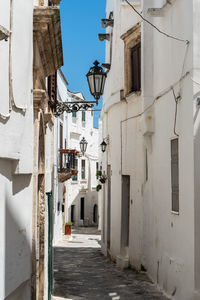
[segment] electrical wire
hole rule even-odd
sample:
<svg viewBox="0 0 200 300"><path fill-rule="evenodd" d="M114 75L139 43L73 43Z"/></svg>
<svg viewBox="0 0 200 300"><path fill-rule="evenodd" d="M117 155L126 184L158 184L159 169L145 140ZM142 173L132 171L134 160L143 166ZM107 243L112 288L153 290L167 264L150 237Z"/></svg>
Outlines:
<svg viewBox="0 0 200 300"><path fill-rule="evenodd" d="M185 44L189 44L189 40L185 40L180 38L178 38L169 34L168 34L165 32L161 30L156 26L140 14L131 3L127 0L124 1L135 11L136 15L137 13L140 17L140 18L146 22L160 33L164 35L169 38L182 42L187 43Z"/></svg>
<svg viewBox="0 0 200 300"><path fill-rule="evenodd" d="M178 138L179 136L179 135L176 131L177 116L178 108L178 97L176 97L175 92L173 87L172 86L172 90L175 102L175 111L174 126L174 133Z"/></svg>
<svg viewBox="0 0 200 300"><path fill-rule="evenodd" d="M191 73L189 71L187 72L176 82L163 92L156 97L154 99L152 103L148 106L140 113L130 117L126 119L121 121L121 123L125 122L131 119L134 119L140 117L147 111L152 107L153 107L156 101L160 99L174 89L175 86L177 85L185 78Z"/></svg>

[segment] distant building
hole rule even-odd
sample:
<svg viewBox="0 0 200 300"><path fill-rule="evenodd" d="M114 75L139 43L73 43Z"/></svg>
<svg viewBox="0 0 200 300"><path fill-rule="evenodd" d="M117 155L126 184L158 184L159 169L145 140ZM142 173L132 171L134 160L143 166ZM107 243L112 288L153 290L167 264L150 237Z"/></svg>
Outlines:
<svg viewBox="0 0 200 300"><path fill-rule="evenodd" d="M65 113L58 118L57 122L57 142L58 156L57 163L58 171L62 169L59 166L60 162L64 166L69 168L67 172L63 168L63 177L60 171L59 173L60 179L58 178L58 201L60 209L63 208L63 212L58 213L56 220L58 227L54 225L54 236L58 238L61 237L60 232L64 230L64 223L67 221L72 221L75 226L97 226L99 221L98 200L98 196L96 190L97 181L96 172L98 169L98 129L93 127L93 111L77 111L79 112ZM58 70L58 101L67 102L86 101L81 93L72 93L67 88L67 82L62 72ZM86 152L84 156L81 155L80 148L80 141L84 136L88 143ZM74 162L71 166L69 156L74 154ZM61 150L59 154L59 150L64 149L64 155L61 159ZM63 178L63 183L61 182Z"/></svg>

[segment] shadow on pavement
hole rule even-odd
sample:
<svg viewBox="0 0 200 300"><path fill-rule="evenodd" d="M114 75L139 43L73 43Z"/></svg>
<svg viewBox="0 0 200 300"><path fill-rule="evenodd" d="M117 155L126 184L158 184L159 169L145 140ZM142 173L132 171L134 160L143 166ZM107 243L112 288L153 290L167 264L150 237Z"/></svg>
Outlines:
<svg viewBox="0 0 200 300"><path fill-rule="evenodd" d="M75 300L82 299L90 300L103 299L116 299L125 300L132 299L136 300L141 299L143 300L148 299L167 299L158 292L152 284L144 274L139 274L135 271L130 269L123 271L117 268L115 264L111 262L101 254L100 248L84 247L73 248L63 247L56 247L54 250L54 295L57 296Z"/></svg>

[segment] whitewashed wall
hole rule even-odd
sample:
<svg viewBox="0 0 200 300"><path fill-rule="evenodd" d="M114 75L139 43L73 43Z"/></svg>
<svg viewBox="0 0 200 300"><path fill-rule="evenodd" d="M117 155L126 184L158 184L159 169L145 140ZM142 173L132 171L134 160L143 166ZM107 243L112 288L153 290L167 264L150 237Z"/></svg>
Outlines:
<svg viewBox="0 0 200 300"><path fill-rule="evenodd" d="M147 13L147 9L162 7L167 1L142 1L141 7L135 1L131 1L140 12L163 31L191 42L188 47L184 42L176 41L160 34L145 22L141 22L142 32L141 38L142 48L142 96L132 95L126 98L126 102L120 100L120 89L124 89L124 45L120 37L131 28L140 20L131 8L122 1L107 0L107 18L112 10L114 18L112 58L111 67L106 81L103 110L101 114L102 126L102 138L109 136L109 144L106 156L102 154L103 170L107 170L107 164L111 165L112 172L111 181L111 247L107 250L107 201L107 186L99 195L103 201L102 250L105 254L109 253L113 259L125 266L126 261L139 270L142 264L147 270L148 275L170 296L174 299L198 299L199 279L200 270L199 265L199 225L198 216L199 209L198 198L199 184L198 180L199 174L199 148L198 117L195 126L195 150L193 143L193 95L197 93L199 89L198 82L200 82L198 70L199 66L198 10L199 6L198 1L176 0L163 11L161 17L152 17ZM181 94L181 100L178 107L176 130L179 135L179 173L180 211L179 215L171 213L171 165L170 140L176 136L174 132L175 102L171 88L172 84L176 95ZM130 201L129 246L126 253L122 253L121 244L121 174L131 176ZM162 91L167 93L159 98L151 109L140 118L131 118L146 109ZM148 181L145 180L145 149L148 153ZM106 42L106 62L110 63L110 42ZM179 79L186 74L185 78L179 84ZM152 121L146 122L148 115ZM196 199L194 203L194 183ZM196 180L194 181L194 163ZM192 83L192 76L197 84ZM123 121L121 129L120 121Z"/></svg>
<svg viewBox="0 0 200 300"><path fill-rule="evenodd" d="M7 42L3 40L0 43L0 61L1 65L0 74L1 105L0 114L0 134L1 138L0 147L0 184L2 192L0 197L1 209L1 223L0 246L1 250L0 261L0 299L21 299L27 300L31 298L30 294L31 290L31 264L32 220L32 197L33 193L32 188L33 154L33 113L32 102L33 100L32 91L33 29L33 1L13 1L13 6L10 5L12 1L1 1L0 25L2 25L12 33ZM10 17L12 14L12 27L10 27Z"/></svg>

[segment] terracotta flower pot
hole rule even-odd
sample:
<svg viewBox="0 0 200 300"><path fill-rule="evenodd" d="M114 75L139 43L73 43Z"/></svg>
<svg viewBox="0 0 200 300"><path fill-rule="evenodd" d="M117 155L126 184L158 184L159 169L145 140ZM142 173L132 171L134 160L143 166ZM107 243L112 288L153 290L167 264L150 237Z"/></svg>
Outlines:
<svg viewBox="0 0 200 300"><path fill-rule="evenodd" d="M105 179L100 179L100 181L103 185L105 183Z"/></svg>
<svg viewBox="0 0 200 300"><path fill-rule="evenodd" d="M67 149L59 149L60 153L68 153L70 151Z"/></svg>
<svg viewBox="0 0 200 300"><path fill-rule="evenodd" d="M78 170L72 169L71 170L72 175L77 175L78 174Z"/></svg>
<svg viewBox="0 0 200 300"><path fill-rule="evenodd" d="M72 227L72 225L65 224L65 235L71 235Z"/></svg>

